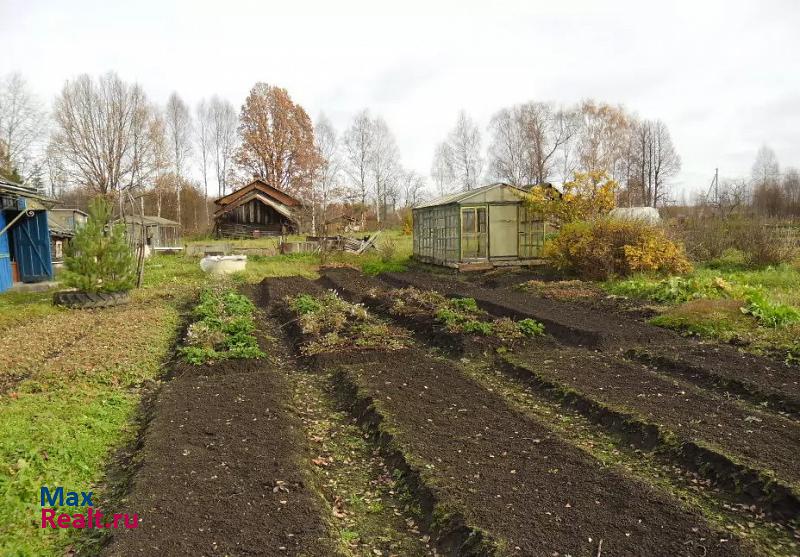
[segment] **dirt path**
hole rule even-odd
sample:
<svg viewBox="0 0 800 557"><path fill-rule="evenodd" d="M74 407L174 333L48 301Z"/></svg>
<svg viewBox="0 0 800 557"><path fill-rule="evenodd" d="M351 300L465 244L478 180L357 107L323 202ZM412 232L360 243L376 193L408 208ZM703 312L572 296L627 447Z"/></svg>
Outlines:
<svg viewBox="0 0 800 557"><path fill-rule="evenodd" d="M386 354L367 363L346 363L346 355L340 355L339 364L324 364L338 369L339 380L353 396L353 411L374 425L377 418L382 438L390 436L438 499L441 506L463 516L472 533L484 532L504 554L540 555L612 555L678 554L699 555L747 554L735 540L710 528L704 520L650 487L611 470L601 468L590 456L560 439L544 425L511 409L501 396L487 391L450 363L413 349ZM367 409L362 401L373 402Z"/></svg>
<svg viewBox="0 0 800 557"><path fill-rule="evenodd" d="M151 555L290 555L329 556L338 554L327 527L321 499L310 487L301 452L303 446L302 425L288 407L292 394L282 372L263 362L230 361L196 369L181 365L177 377L165 384L153 408L154 417L147 430L132 491L124 504L125 512L139 512L141 523L138 529L116 531L104 554L111 556Z"/></svg>

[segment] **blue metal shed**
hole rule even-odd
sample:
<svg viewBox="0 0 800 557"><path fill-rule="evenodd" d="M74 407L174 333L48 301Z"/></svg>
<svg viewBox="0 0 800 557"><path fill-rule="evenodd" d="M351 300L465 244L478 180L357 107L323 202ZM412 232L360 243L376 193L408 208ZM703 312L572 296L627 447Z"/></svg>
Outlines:
<svg viewBox="0 0 800 557"><path fill-rule="evenodd" d="M16 265L19 280L23 282L39 282L49 280L53 278L49 233L46 208L40 203L44 198L33 189L0 178L0 292L7 290L12 286L15 279L13 269Z"/></svg>

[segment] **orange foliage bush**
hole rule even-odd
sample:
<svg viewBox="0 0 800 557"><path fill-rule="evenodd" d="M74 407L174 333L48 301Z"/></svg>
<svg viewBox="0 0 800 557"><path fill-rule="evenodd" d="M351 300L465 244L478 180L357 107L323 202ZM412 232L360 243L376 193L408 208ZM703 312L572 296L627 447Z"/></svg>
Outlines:
<svg viewBox="0 0 800 557"><path fill-rule="evenodd" d="M631 221L604 218L593 221L581 221L565 224L558 235L545 244L545 254L557 269L573 273L584 279L606 279L613 276L626 276L635 272L680 274L691 271L691 265L686 256L682 245L668 239L661 228L638 221Z"/></svg>

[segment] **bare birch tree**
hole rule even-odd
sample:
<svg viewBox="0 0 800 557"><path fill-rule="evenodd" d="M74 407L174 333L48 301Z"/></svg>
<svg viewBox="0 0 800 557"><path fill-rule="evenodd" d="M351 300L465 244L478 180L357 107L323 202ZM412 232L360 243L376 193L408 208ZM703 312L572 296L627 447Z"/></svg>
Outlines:
<svg viewBox="0 0 800 557"><path fill-rule="evenodd" d="M440 142L435 149L431 172L431 176L434 182L438 195L442 196L446 195L452 191L455 180L455 174L453 166L453 154L447 142Z"/></svg>
<svg viewBox="0 0 800 557"><path fill-rule="evenodd" d="M498 180L517 186L523 186L529 182L529 177L527 169L525 154L526 150L524 133L518 108L503 108L492 116L489 127L491 135L491 142L489 147L490 171Z"/></svg>
<svg viewBox="0 0 800 557"><path fill-rule="evenodd" d="M320 220L324 227L327 216L327 211L329 204L341 195L340 181L342 164L339 140L335 129L330 121L324 114L320 114L315 125L315 144L322 161L315 174L311 190L312 220L312 233L316 235Z"/></svg>
<svg viewBox="0 0 800 557"><path fill-rule="evenodd" d="M24 181L31 178L36 166L35 162L46 132L47 123L46 114L37 98L33 94L21 74L12 72L0 80L0 142L4 147L4 155L9 165L19 176Z"/></svg>
<svg viewBox="0 0 800 557"><path fill-rule="evenodd" d="M209 107L212 118L211 135L213 158L213 163L216 175L218 192L218 196L223 196L227 194L230 169L232 160L237 147L237 134L238 118L235 108L230 102L215 95L210 100Z"/></svg>
<svg viewBox="0 0 800 557"><path fill-rule="evenodd" d="M172 165L171 150L167 137L166 126L163 115L160 109L154 108L148 128L152 149L153 159L153 189L155 194L156 204L156 212L157 216L162 217L163 201L165 194L169 194L169 180L167 174Z"/></svg>
<svg viewBox="0 0 800 557"><path fill-rule="evenodd" d="M377 117L374 121L374 131L372 149L372 156L370 160L370 169L373 181L376 203L376 214L379 222L386 221L388 202L391 198L395 198L398 190L398 179L400 175L399 151L393 134L383 118Z"/></svg>
<svg viewBox="0 0 800 557"><path fill-rule="evenodd" d="M199 159L204 189L204 198L206 222L210 222L208 198L208 185L209 165L213 141L212 131L213 129L213 116L208 102L203 98L198 104L195 110L195 140L199 153Z"/></svg>
<svg viewBox="0 0 800 557"><path fill-rule="evenodd" d="M452 156L452 163L456 180L462 190L470 190L475 188L479 183L483 165L483 160L481 156L481 139L480 130L471 118L467 114L463 109L459 113L455 127L451 131L447 140Z"/></svg>
<svg viewBox="0 0 800 557"><path fill-rule="evenodd" d="M370 187L370 167L373 155L375 136L375 126L368 110L366 109L356 115L351 125L344 134L343 141L346 159L345 169L353 184L354 196L358 198L363 210L367 204L367 199Z"/></svg>
<svg viewBox="0 0 800 557"><path fill-rule="evenodd" d="M667 126L660 120L648 120L635 124L633 134L635 141L635 149L633 156L638 172L628 180L628 189L633 189L637 184L640 190L640 201L645 205L654 207L666 200L668 192L668 182L680 171L681 165L680 158L675 149Z"/></svg>
<svg viewBox="0 0 800 557"><path fill-rule="evenodd" d="M580 106L580 122L578 146L578 156L581 169L586 172L605 171L613 180L620 180L624 172L623 164L626 151L630 141L630 135L634 122L633 118L620 106L614 106L602 103L599 104L592 100L586 100Z"/></svg>
<svg viewBox="0 0 800 557"><path fill-rule="evenodd" d="M183 182L185 168L192 151L192 121L190 112L187 106L177 93L173 92L169 98L164 112L167 134L172 152L175 177L177 222L181 223L181 190Z"/></svg>
<svg viewBox="0 0 800 557"><path fill-rule="evenodd" d="M422 201L425 194L426 184L424 177L412 170L402 172L400 179L402 192L403 207L410 208L416 205Z"/></svg>

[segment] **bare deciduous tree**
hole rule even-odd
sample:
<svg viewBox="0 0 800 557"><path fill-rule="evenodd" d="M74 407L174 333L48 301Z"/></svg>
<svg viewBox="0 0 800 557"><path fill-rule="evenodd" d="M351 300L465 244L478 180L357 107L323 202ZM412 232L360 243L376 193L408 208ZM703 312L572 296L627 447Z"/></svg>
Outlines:
<svg viewBox="0 0 800 557"><path fill-rule="evenodd" d="M339 141L336 131L330 121L324 114L320 114L315 125L315 141L317 150L321 158L321 162L316 170L311 190L312 224L312 233L316 235L318 222L326 223L328 208L331 202L337 199L342 194L340 180L342 162Z"/></svg>
<svg viewBox="0 0 800 557"><path fill-rule="evenodd" d="M562 179L572 163L570 144L578 129L578 120L574 110L556 108L552 103L531 102L501 110L493 116L490 126L492 133L492 140L489 151L492 171L499 179L519 186L548 181L556 172L556 163L561 162Z"/></svg>
<svg viewBox="0 0 800 557"><path fill-rule="evenodd" d="M11 73L0 80L0 141L4 146L6 156L12 169L16 171L23 180L29 179L34 171L36 166L35 161L38 155L37 151L45 135L47 124L46 115L40 103L32 93L23 77L18 73Z"/></svg>
<svg viewBox="0 0 800 557"><path fill-rule="evenodd" d="M181 223L181 192L186 164L191 154L192 148L192 121L190 112L187 106L177 93L173 91L168 100L164 114L168 139L172 152L172 160L174 168L176 190L176 209L177 221Z"/></svg>
<svg viewBox="0 0 800 557"><path fill-rule="evenodd" d="M453 167L453 154L447 142L441 142L436 148L432 165L431 173L437 192L441 197L451 192L455 179L455 175Z"/></svg>
<svg viewBox="0 0 800 557"><path fill-rule="evenodd" d="M412 170L402 172L400 179L401 187L402 191L403 207L410 208L416 205L422 201L425 194L426 186L425 179L416 172Z"/></svg>
<svg viewBox="0 0 800 557"><path fill-rule="evenodd" d="M639 201L645 205L655 207L666 199L668 182L680 171L681 161L675 149L667 126L660 120L647 120L633 125L634 148L631 154L636 170L631 176L628 182L629 189L639 187Z"/></svg>
<svg viewBox="0 0 800 557"><path fill-rule="evenodd" d="M218 196L227 195L231 163L237 148L237 134L238 118L235 108L230 102L215 95L211 99L209 106L212 117L212 128L211 132L212 140L213 162L217 178Z"/></svg>
<svg viewBox="0 0 800 557"><path fill-rule="evenodd" d="M195 139L198 149L200 157L200 166L203 183L204 191L206 222L209 222L208 189L209 159L211 155L213 140L212 132L213 128L213 116L208 102L203 98L198 104L195 110Z"/></svg>
<svg viewBox="0 0 800 557"><path fill-rule="evenodd" d="M778 182L780 175L780 168L776 154L769 146L763 145L759 150L752 168L752 179L755 187L772 185Z"/></svg>
<svg viewBox="0 0 800 557"><path fill-rule="evenodd" d="M498 179L513 185L521 186L530 182L525 159L526 144L520 118L517 110L513 108L504 108L493 115L489 127L492 137L489 148L490 168L493 175Z"/></svg>
<svg viewBox="0 0 800 557"><path fill-rule="evenodd" d="M455 127L451 130L447 141L452 157L452 165L456 180L462 190L473 190L479 183L484 161L481 156L481 137L479 128L463 109L459 113Z"/></svg>
<svg viewBox="0 0 800 557"><path fill-rule="evenodd" d="M370 167L373 154L375 135L375 126L368 110L364 109L356 115L353 122L344 135L344 145L346 156L346 171L354 185L354 196L358 198L363 209L367 203L367 198L370 186Z"/></svg>
<svg viewBox="0 0 800 557"><path fill-rule="evenodd" d="M240 168L264 179L273 186L303 197L310 184L320 159L315 147L313 125L305 110L299 105L294 103L285 89L258 82L250 92L241 110L239 132L242 141L234 158Z"/></svg>
<svg viewBox="0 0 800 557"><path fill-rule="evenodd" d="M377 117L373 123L373 132L372 154L370 160L370 169L374 186L376 205L376 215L379 222L385 221L390 199L396 199L398 190L398 180L401 169L399 161L399 152L394 136L383 118Z"/></svg>
<svg viewBox="0 0 800 557"><path fill-rule="evenodd" d="M148 164L147 149L148 126L150 122L151 110L144 93L138 85L125 83L115 73L109 73L95 80L85 74L65 84L54 105L54 117L55 129L51 139L51 153L60 159L60 167L73 183L84 186L99 194L119 193L124 187L141 185L149 173L142 166Z"/></svg>
<svg viewBox="0 0 800 557"><path fill-rule="evenodd" d="M587 100L582 103L580 109L580 118L579 139L577 147L577 154L580 168L587 172L604 171L614 180L619 180L623 174L623 161L630 142L630 134L633 120L621 106L614 106Z"/></svg>

